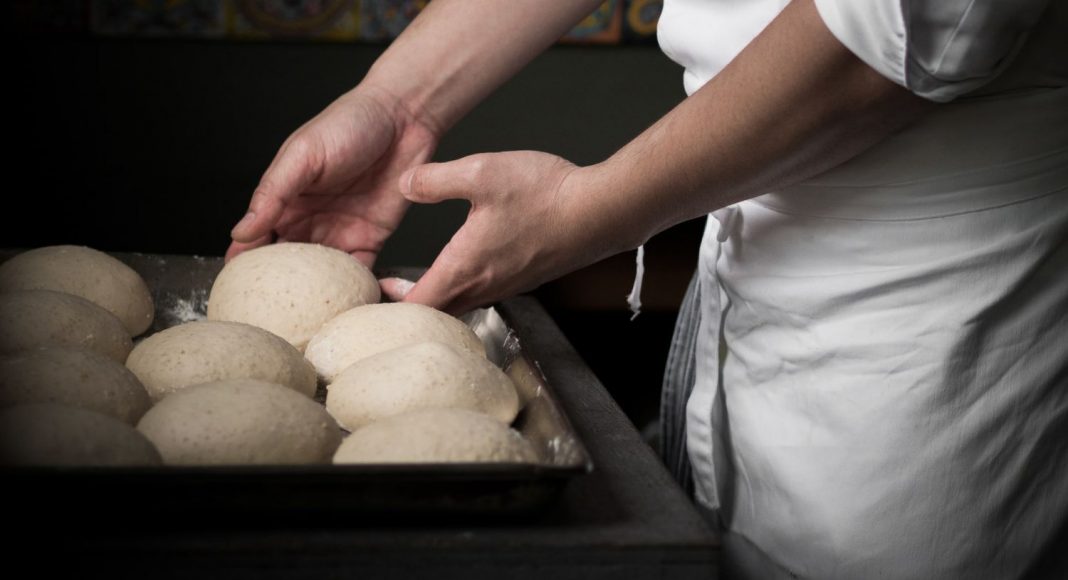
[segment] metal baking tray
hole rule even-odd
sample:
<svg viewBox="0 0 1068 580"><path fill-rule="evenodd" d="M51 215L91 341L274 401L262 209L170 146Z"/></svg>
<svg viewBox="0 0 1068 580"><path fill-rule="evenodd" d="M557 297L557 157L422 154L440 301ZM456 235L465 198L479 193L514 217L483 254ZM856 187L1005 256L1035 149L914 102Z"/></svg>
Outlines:
<svg viewBox="0 0 1068 580"><path fill-rule="evenodd" d="M107 521L128 526L132 520L148 521L165 512L171 525L177 520L226 522L233 516L277 519L330 514L346 517L358 514L363 521L416 519L424 522L428 517L471 516L504 517L533 515L552 503L567 482L594 469L589 456L535 362L523 350L522 339L511 330L509 321L493 308L472 311L465 319L487 346L487 356L504 369L517 385L523 406L512 426L537 447L541 459L535 464L454 463L450 464L229 466L109 468L4 468L0 473L11 496L68 516L107 515ZM142 275L152 291L157 313L152 328L142 336L185 322L204 318L210 287L222 267L223 259L192 256L112 253ZM379 274L418 277L418 269L403 269ZM2 251L0 262L18 252Z"/></svg>

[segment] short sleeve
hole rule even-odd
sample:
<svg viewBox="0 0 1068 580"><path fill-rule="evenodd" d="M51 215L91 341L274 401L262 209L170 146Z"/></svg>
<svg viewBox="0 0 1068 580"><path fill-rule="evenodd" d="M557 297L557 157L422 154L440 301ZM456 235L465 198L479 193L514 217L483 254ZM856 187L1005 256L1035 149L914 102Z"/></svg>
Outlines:
<svg viewBox="0 0 1068 580"><path fill-rule="evenodd" d="M1007 68L1046 8L1049 0L814 0L820 15L834 36L862 60L881 74L922 97L935 101L948 101L974 90L991 81Z"/></svg>

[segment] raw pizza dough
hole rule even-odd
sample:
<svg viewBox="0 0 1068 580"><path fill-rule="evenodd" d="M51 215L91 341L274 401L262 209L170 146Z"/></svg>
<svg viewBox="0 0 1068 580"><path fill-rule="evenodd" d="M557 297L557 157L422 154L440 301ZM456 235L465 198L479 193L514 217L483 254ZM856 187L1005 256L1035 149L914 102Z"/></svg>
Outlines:
<svg viewBox="0 0 1068 580"><path fill-rule="evenodd" d="M52 290L80 296L117 316L129 334L136 336L147 330L153 321L154 307L150 292L144 280L130 267L108 254L83 246L61 245L34 249L21 253L0 265L0 291L39 289Z"/></svg>
<svg viewBox="0 0 1068 580"><path fill-rule="evenodd" d="M138 427L158 448L166 464L178 465L237 464L295 464L328 463L341 441L341 430L322 405L281 385L256 380L238 379L190 386L172 394L152 408L141 420Z"/></svg>
<svg viewBox="0 0 1068 580"><path fill-rule="evenodd" d="M0 465L13 466L124 466L157 465L161 463L160 455L148 439L132 427L112 417L89 410L54 404L26 404L0 410Z"/></svg>
<svg viewBox="0 0 1068 580"><path fill-rule="evenodd" d="M50 345L56 345L86 348L103 354L121 363L125 361L132 348L132 338L118 318L106 310L81 297L49 290L20 290L0 294L0 354L9 353Z"/></svg>
<svg viewBox="0 0 1068 580"><path fill-rule="evenodd" d="M121 364L101 354L86 349L52 346L0 356L0 408L29 403L53 403L87 409L117 418L127 424L135 425L151 405L151 400L146 390L134 374Z"/></svg>
<svg viewBox="0 0 1068 580"><path fill-rule="evenodd" d="M390 417L357 430L344 440L334 456L334 463L365 463L370 464L399 463L488 462L533 463L538 459L535 448L516 431L484 414L461 409L424 409Z"/></svg>
<svg viewBox="0 0 1068 580"><path fill-rule="evenodd" d="M357 306L379 302L380 288L372 272L347 253L317 244L297 243L280 243L260 247L241 254L226 265L217 277L211 290L207 313L208 319L241 322L263 328L287 340L302 351L317 330L325 323L339 314Z"/></svg>
<svg viewBox="0 0 1068 580"><path fill-rule="evenodd" d="M507 425L515 418L519 408L518 394L510 378L483 356L438 342L421 342L375 354L354 363L341 372L328 387L326 408L346 429L355 430L383 418L422 408L460 408L484 413Z"/></svg>
<svg viewBox="0 0 1068 580"><path fill-rule="evenodd" d="M197 321L169 328L147 338L138 344L127 360L127 366L142 382L154 400L159 401L169 394L186 386L228 379L250 378L284 385L308 397L313 397L317 386L315 372L297 349L281 338L263 329L242 323L213 321Z"/></svg>
<svg viewBox="0 0 1068 580"><path fill-rule="evenodd" d="M476 334L461 321L433 308L413 303L388 303L362 306L350 310L326 323L308 344L305 355L323 379L331 383L339 373L352 364L369 356L413 343L430 341L444 343L459 349L485 356L484 346Z"/></svg>

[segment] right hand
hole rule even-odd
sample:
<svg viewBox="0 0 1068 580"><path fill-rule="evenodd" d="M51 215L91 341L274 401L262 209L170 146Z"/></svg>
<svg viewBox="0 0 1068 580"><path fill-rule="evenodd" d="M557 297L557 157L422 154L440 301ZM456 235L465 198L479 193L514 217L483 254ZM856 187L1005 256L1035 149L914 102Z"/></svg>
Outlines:
<svg viewBox="0 0 1068 580"><path fill-rule="evenodd" d="M398 178L405 170L429 161L439 139L439 132L427 120L418 118L397 99L379 89L358 87L339 98L292 134L283 144L261 179L252 197L247 215L231 231L233 241L226 254L227 261L245 250L268 244L275 240L319 243L348 252L370 268L384 243L400 223L409 203L398 190Z"/></svg>

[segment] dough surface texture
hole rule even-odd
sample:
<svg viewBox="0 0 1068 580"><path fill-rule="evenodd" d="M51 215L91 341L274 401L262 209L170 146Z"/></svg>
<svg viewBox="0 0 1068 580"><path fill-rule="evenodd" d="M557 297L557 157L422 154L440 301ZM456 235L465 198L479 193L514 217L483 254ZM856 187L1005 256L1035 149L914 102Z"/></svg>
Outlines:
<svg viewBox="0 0 1068 580"><path fill-rule="evenodd" d="M305 355L314 366L319 375L329 383L348 366L368 356L418 342L439 342L485 357L485 348L476 334L460 320L430 307L412 303L384 303L357 307L336 317L324 325L308 344Z"/></svg>
<svg viewBox="0 0 1068 580"><path fill-rule="evenodd" d="M341 372L329 386L326 401L327 410L347 429L355 430L383 418L422 408L459 408L484 413L507 425L515 418L519 408L519 399L511 379L483 356L436 342L421 342L375 354L354 363Z"/></svg>
<svg viewBox="0 0 1068 580"><path fill-rule="evenodd" d="M65 347L46 347L0 356L0 408L29 403L54 403L91 410L114 417L129 425L135 425L152 404L147 392L136 376L120 363L94 351Z"/></svg>
<svg viewBox="0 0 1068 580"><path fill-rule="evenodd" d="M130 334L113 314L81 297L49 290L21 290L0 293L0 354L9 353L50 345L56 345L85 348L99 352L121 363L125 361L133 346Z"/></svg>
<svg viewBox="0 0 1068 580"><path fill-rule="evenodd" d="M133 337L148 329L154 319L154 306L150 292L145 282L138 273L121 261L103 252L83 246L60 245L39 248L23 252L0 265L0 291L39 289L52 290L80 296L114 314Z"/></svg>
<svg viewBox="0 0 1068 580"><path fill-rule="evenodd" d="M241 379L194 385L172 394L152 408L141 420L138 427L158 448L166 464L179 465L266 464L295 464L328 463L341 441L341 430L322 405L281 385L255 380Z"/></svg>
<svg viewBox="0 0 1068 580"><path fill-rule="evenodd" d="M357 430L344 440L334 457L334 463L428 463L451 462L506 462L535 463L538 458L534 447L516 431L485 414L459 409L425 409L390 417Z"/></svg>
<svg viewBox="0 0 1068 580"><path fill-rule="evenodd" d="M130 355L126 365L139 379L155 402L186 386L228 379L250 378L283 385L312 398L316 389L315 371L298 350L283 339L265 330L242 323L214 321L196 321L169 328L150 336L139 343Z"/></svg>
<svg viewBox="0 0 1068 580"><path fill-rule="evenodd" d="M285 339L302 351L315 333L325 323L339 314L357 306L379 302L380 290L377 280L368 268L347 253L317 244L297 243L277 243L257 248L241 254L226 265L216 279L211 290L207 313L208 319L241 322L263 328Z"/></svg>
<svg viewBox="0 0 1068 580"><path fill-rule="evenodd" d="M26 404L0 410L0 464L12 466L120 466L157 465L161 463L160 455L148 439L132 427L112 417L88 410L53 404Z"/></svg>

